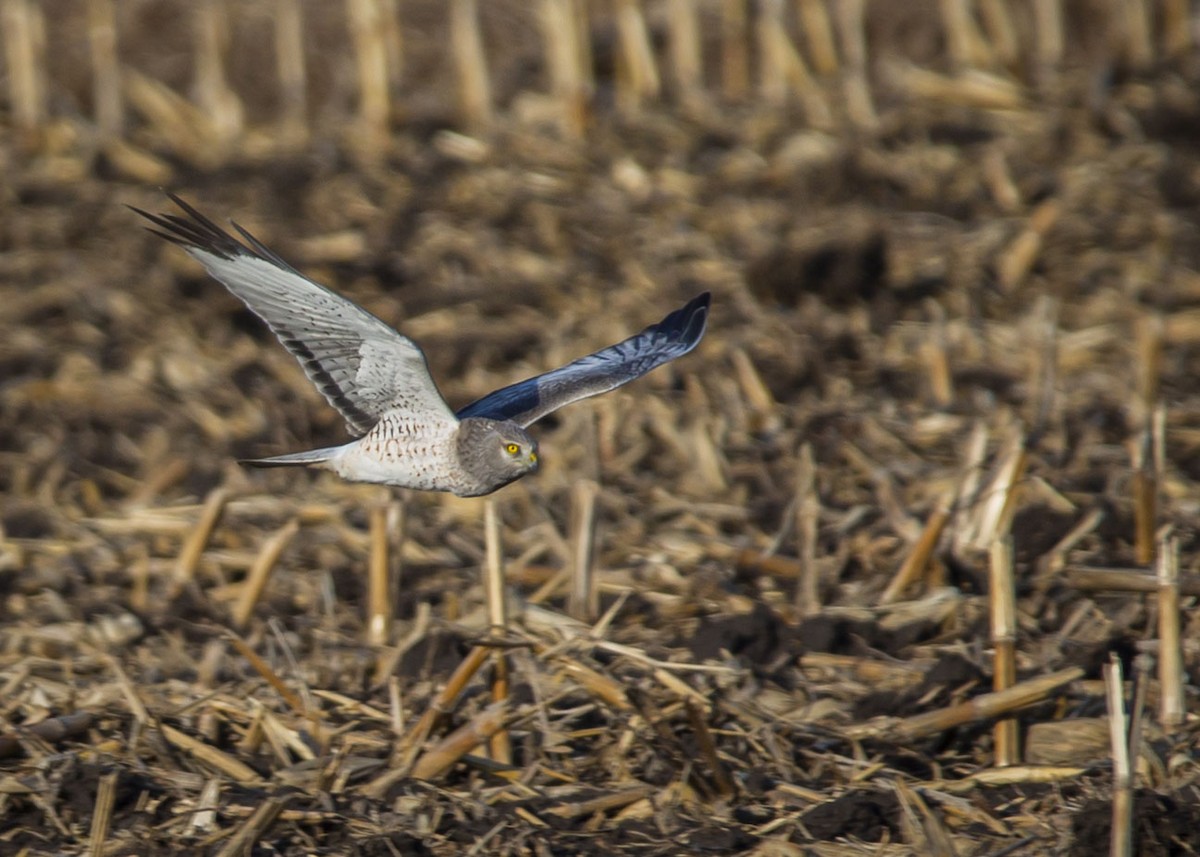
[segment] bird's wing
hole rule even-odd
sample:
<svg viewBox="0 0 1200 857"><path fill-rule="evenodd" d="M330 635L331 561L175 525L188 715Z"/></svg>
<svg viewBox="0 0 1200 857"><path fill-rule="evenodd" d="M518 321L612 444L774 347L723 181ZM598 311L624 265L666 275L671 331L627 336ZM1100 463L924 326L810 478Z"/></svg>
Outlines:
<svg viewBox="0 0 1200 857"><path fill-rule="evenodd" d="M352 434L364 435L386 411L401 410L422 421L457 421L431 378L424 355L419 346L364 309L300 274L236 223L232 224L245 243L228 233L174 194L168 194L185 214L153 214L134 208L155 226L150 231L182 247L268 325L284 346L295 356L314 385L344 417Z"/></svg>
<svg viewBox="0 0 1200 857"><path fill-rule="evenodd" d="M615 389L692 350L704 335L710 303L710 294L705 292L636 335L551 371L492 392L457 412L458 418L481 417L511 420L526 427L549 413L569 403Z"/></svg>

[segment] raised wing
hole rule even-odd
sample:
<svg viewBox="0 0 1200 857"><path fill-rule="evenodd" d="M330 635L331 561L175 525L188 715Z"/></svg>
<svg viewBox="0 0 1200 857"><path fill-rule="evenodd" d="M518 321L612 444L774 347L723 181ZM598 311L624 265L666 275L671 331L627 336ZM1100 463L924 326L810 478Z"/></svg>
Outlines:
<svg viewBox="0 0 1200 857"><path fill-rule="evenodd" d="M425 421L457 421L432 380L424 355L419 346L364 309L300 274L236 223L232 224L245 244L209 220L176 195L167 194L186 215L151 214L136 208L132 209L158 227L149 230L182 247L268 325L284 346L295 356L314 385L344 417L353 435L364 435L387 410L402 409Z"/></svg>
<svg viewBox="0 0 1200 857"><path fill-rule="evenodd" d="M512 420L523 426L527 426L549 413L569 403L615 389L692 350L699 342L705 331L711 296L705 292L636 335L551 371L492 392L458 411L458 418L479 417Z"/></svg>

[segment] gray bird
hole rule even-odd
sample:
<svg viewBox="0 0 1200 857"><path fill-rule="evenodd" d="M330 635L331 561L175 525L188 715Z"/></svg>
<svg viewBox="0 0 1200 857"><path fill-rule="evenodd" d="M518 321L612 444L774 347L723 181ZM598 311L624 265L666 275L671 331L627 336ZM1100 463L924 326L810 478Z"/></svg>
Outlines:
<svg viewBox="0 0 1200 857"><path fill-rule="evenodd" d="M538 468L537 444L525 427L564 405L617 388L692 350L704 335L711 296L705 292L640 333L553 370L490 393L454 413L438 391L420 346L359 306L307 278L235 223L231 224L244 242L216 225L174 194L167 194L185 214L152 214L133 208L155 226L148 230L182 247L265 323L300 363L313 384L342 415L356 439L343 445L247 461L256 466L315 466L331 470L345 479L473 496L486 495Z"/></svg>

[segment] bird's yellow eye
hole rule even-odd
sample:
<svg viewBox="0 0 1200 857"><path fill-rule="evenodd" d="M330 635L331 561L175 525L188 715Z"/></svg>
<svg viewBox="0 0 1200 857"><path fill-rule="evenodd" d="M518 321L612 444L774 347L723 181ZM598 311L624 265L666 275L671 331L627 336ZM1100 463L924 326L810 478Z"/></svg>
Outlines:
<svg viewBox="0 0 1200 857"><path fill-rule="evenodd" d="M516 455L519 453L520 449L519 445L515 443L508 443L505 447L508 454L512 455Z"/></svg>

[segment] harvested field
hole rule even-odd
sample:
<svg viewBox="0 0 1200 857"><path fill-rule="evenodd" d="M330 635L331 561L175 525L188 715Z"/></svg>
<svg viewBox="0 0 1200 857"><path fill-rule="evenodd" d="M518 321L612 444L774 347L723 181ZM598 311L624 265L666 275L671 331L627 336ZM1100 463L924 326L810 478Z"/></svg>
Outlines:
<svg viewBox="0 0 1200 857"><path fill-rule="evenodd" d="M1200 70L1187 3L872 3L856 24L853 3L594 3L589 22L570 24L571 2L474 4L404 1L399 26L347 28L346 15L392 10L388 2L208 4L71 2L0 0L6 67L0 82L0 848L5 855L330 854L1186 855L1200 851L1200 619L1200 391ZM245 471L235 460L344 442L345 427L263 325L178 249L147 233L127 206L166 211L165 185L220 222L230 216L289 261L418 340L453 406L627 336L704 289L715 296L707 337L695 352L614 393L567 407L537 425L543 469L485 500L391 491L305 471ZM302 9L292 66L253 49L286 31L277 17ZM586 31L590 82L541 39ZM685 9L698 8L695 66L677 41ZM45 28L45 52L25 55L12 34ZM119 37L105 53L106 13Z"/></svg>

